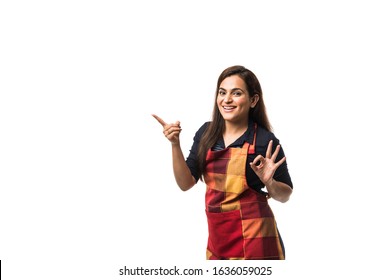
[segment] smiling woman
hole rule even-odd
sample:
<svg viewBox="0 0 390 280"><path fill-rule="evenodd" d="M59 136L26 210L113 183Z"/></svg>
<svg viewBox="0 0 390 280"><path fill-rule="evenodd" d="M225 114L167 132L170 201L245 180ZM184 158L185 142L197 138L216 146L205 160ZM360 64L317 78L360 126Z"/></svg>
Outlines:
<svg viewBox="0 0 390 280"><path fill-rule="evenodd" d="M271 259L285 259L285 252L283 242L276 225L275 219L268 202L269 197L281 202L287 202L292 192L293 185L288 171L286 159L278 140L271 131L271 127L266 112L261 87L257 77L249 70L242 66L233 66L224 70L218 79L212 121L204 124L196 133L190 153L186 160L181 149L179 136L181 131L180 122L168 124L158 116L153 115L163 127L164 136L172 143L173 170L177 184L184 191L189 189L195 185L199 179L204 181L207 186L205 202L209 233L206 255L209 260L234 259L246 259L250 260Z"/></svg>
<svg viewBox="0 0 390 280"><path fill-rule="evenodd" d="M225 146L229 146L236 139L243 134L247 127L250 109L254 108L259 99L258 93L250 97L247 91L245 83L239 76L233 75L224 79L220 85L217 97L218 108L225 122L226 129L223 137L224 138ZM230 133L226 133L227 130Z"/></svg>

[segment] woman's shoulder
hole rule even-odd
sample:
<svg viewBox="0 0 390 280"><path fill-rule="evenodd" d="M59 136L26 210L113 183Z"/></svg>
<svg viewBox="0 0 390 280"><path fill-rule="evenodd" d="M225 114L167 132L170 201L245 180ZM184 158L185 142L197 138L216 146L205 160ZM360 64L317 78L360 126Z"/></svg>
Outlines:
<svg viewBox="0 0 390 280"><path fill-rule="evenodd" d="M272 131L270 131L259 125L257 125L256 138L256 140L257 144L264 145L268 145L269 141L272 140L277 142L278 144L279 142L279 140Z"/></svg>
<svg viewBox="0 0 390 280"><path fill-rule="evenodd" d="M200 130L204 130L210 125L211 121L208 121L204 122L204 124L198 129Z"/></svg>
<svg viewBox="0 0 390 280"><path fill-rule="evenodd" d="M195 135L195 139L200 139L201 137L204 133L207 128L210 124L212 122L208 121L207 122L203 122L205 123L201 126L200 127L196 133Z"/></svg>

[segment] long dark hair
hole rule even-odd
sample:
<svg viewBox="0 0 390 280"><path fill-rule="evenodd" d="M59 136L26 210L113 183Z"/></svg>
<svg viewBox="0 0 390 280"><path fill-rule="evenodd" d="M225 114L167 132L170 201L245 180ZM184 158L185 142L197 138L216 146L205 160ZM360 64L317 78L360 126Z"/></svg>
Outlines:
<svg viewBox="0 0 390 280"><path fill-rule="evenodd" d="M198 151L198 163L199 177L203 179L205 168L207 151L222 137L225 127L225 122L218 108L216 100L217 99L220 85L225 78L235 75L237 75L245 82L250 98L257 94L259 99L254 108L251 108L249 112L249 118L268 131L272 130L270 123L268 119L264 102L261 86L257 78L253 72L242 66L236 65L238 66L233 66L226 69L221 73L218 79L215 97L215 102L213 110L211 122L206 129L200 141Z"/></svg>

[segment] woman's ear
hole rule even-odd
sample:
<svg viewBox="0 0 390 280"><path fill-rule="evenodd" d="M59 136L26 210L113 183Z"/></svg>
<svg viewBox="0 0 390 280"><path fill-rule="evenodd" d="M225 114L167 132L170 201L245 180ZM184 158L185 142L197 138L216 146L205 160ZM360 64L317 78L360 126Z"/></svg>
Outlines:
<svg viewBox="0 0 390 280"><path fill-rule="evenodd" d="M252 97L251 98L251 108L254 108L259 100L259 96L260 95L256 94Z"/></svg>

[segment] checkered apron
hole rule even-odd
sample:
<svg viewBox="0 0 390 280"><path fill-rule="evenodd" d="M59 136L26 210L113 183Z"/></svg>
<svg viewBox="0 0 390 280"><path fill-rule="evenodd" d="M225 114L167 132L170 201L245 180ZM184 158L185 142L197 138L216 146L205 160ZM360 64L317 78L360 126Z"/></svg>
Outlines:
<svg viewBox="0 0 390 280"><path fill-rule="evenodd" d="M266 196L257 192L248 186L245 174L247 155L255 153L255 136L252 144L245 143L242 148L228 148L218 151L208 151L206 159L206 163L205 182L207 186L206 197L206 211L209 231L209 235L207 249L207 259L211 260L234 259L242 260L245 259L253 260L258 259L284 259L284 256L274 216L270 207Z"/></svg>

